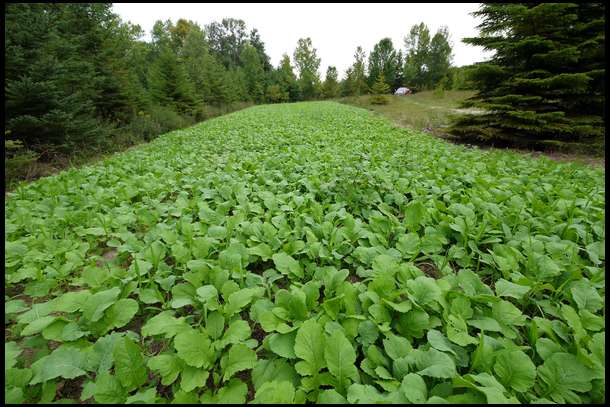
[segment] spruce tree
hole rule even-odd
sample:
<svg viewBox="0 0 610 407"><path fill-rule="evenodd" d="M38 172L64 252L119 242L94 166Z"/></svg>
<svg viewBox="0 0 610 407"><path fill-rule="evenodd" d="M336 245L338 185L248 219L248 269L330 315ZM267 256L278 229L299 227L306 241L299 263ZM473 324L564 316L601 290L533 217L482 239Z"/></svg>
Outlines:
<svg viewBox="0 0 610 407"><path fill-rule="evenodd" d="M373 94L370 99L370 103L375 104L387 104L388 102L387 95L390 89L386 82L386 81L384 76L382 72L378 77L376 82L372 85L371 91Z"/></svg>
<svg viewBox="0 0 610 407"><path fill-rule="evenodd" d="M600 149L604 141L604 119L603 115L605 62L604 57L604 5L589 3L552 3L496 4L486 3L473 14L482 18L479 37L463 39L466 43L479 46L496 52L490 60L472 67L470 76L479 92L464 105L484 109L484 114L467 115L457 119L450 130L454 137L467 140L483 140L503 145L507 144L534 147L563 146L567 143L576 143L589 149Z"/></svg>
<svg viewBox="0 0 610 407"><path fill-rule="evenodd" d="M327 69L326 76L325 80L323 84L323 89L322 93L325 98L336 98L339 94L339 84L337 80L338 76L337 69L333 66L329 66Z"/></svg>

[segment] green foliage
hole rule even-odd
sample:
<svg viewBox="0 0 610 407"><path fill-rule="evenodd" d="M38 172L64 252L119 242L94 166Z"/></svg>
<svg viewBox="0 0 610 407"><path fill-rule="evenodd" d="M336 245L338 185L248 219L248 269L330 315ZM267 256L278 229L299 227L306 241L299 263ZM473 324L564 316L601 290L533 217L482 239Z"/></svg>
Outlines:
<svg viewBox="0 0 610 407"><path fill-rule="evenodd" d="M318 71L320 63L320 58L317 57L316 50L312 44L311 38L307 37L308 38L300 38L297 43L293 56L299 75L298 82L301 96L303 100L308 100L317 98L319 95L320 80Z"/></svg>
<svg viewBox="0 0 610 407"><path fill-rule="evenodd" d="M338 96L339 92L338 73L336 67L330 65L327 69L326 76L325 80L322 86L322 91L324 98L334 98Z"/></svg>
<svg viewBox="0 0 610 407"><path fill-rule="evenodd" d="M377 82L380 75L384 75L384 81L390 89L400 87L400 84L396 85L400 80L402 60L402 53L399 57L393 46L393 44L390 38L384 38L375 45L369 56L368 63L368 85L372 87ZM378 94L387 92L375 92L373 89L373 93Z"/></svg>
<svg viewBox="0 0 610 407"><path fill-rule="evenodd" d="M388 99L385 95L389 93L390 89L385 80L385 76L382 72L378 77L370 91L374 94L370 98L370 103L379 105L386 104L390 101Z"/></svg>
<svg viewBox="0 0 610 407"><path fill-rule="evenodd" d="M418 25L414 25L405 39L406 52L405 56L404 77L404 81L407 86L418 90L429 89L434 89L444 77L448 74L451 62L452 53L451 55L452 48L449 42L449 33L447 27L441 27L431 39L428 27L423 22Z"/></svg>
<svg viewBox="0 0 610 407"><path fill-rule="evenodd" d="M483 19L479 37L464 39L466 43L484 47L495 52L491 60L473 66L469 75L478 92L466 105L484 110L483 114L462 116L456 119L450 131L457 139L470 140L476 139L503 145L522 145L540 148L556 148L565 143L590 146L590 150L603 150L604 138L604 108L603 78L605 70L604 43L604 6L600 4L545 3L541 4L484 4L475 14Z"/></svg>
<svg viewBox="0 0 610 407"><path fill-rule="evenodd" d="M5 402L170 403L464 403L537 402L603 403L605 398L605 198L603 170L498 151L480 151L446 143L412 130L406 130L364 110L329 102L257 106L161 136L149 143L78 170L74 169L21 186L5 200Z"/></svg>

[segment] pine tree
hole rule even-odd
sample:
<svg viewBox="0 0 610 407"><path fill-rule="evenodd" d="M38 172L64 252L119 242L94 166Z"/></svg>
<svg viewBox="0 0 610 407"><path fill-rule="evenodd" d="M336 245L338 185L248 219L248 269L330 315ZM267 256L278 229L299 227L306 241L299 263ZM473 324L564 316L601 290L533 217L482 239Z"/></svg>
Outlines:
<svg viewBox="0 0 610 407"><path fill-rule="evenodd" d="M479 25L480 37L466 38L464 42L496 51L491 61L474 65L470 75L478 90L477 94L464 105L484 109L484 114L463 116L456 121L450 131L456 138L486 140L498 144L513 144L533 147L560 146L564 143L578 143L582 147L598 148L604 141L604 119L603 115L605 62L604 57L604 5L591 3L491 4L486 3L474 14L483 18L483 22Z"/></svg>
<svg viewBox="0 0 610 407"><path fill-rule="evenodd" d="M337 69L333 66L329 66L327 69L326 76L325 80L323 84L323 89L322 91L324 98L336 98L339 94L339 84L337 80L338 76Z"/></svg>
<svg viewBox="0 0 610 407"><path fill-rule="evenodd" d="M370 99L370 103L375 104L387 104L388 100L387 95L390 89L386 82L386 81L384 76L382 72L378 77L376 82L372 85L371 91L373 95Z"/></svg>
<svg viewBox="0 0 610 407"><path fill-rule="evenodd" d="M275 81L280 87L282 91L288 94L288 100L292 102L300 100L300 89L289 58L288 54L283 54L281 61L275 73Z"/></svg>
<svg viewBox="0 0 610 407"><path fill-rule="evenodd" d="M188 79L186 72L182 63L172 51L170 48L163 48L159 56L149 71L149 90L154 101L161 105L170 106L178 112L191 114L196 105L196 101L192 84Z"/></svg>

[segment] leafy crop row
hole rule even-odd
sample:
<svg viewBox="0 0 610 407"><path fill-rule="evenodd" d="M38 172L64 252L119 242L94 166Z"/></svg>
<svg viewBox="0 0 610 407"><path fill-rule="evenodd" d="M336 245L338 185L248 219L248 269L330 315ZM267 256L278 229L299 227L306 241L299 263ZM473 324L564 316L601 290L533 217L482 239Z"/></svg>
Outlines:
<svg viewBox="0 0 610 407"><path fill-rule="evenodd" d="M5 201L5 402L94 401L100 403L244 403L399 403L604 402L605 352L605 203L603 170L506 153L471 150L399 128L363 110L328 102L255 107L165 135L152 143L79 170L70 170L17 189Z"/></svg>

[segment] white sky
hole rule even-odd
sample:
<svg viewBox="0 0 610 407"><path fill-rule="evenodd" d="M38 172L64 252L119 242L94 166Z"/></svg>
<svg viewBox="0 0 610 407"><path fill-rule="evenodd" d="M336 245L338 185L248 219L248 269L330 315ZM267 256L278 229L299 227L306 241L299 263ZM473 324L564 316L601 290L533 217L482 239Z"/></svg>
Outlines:
<svg viewBox="0 0 610 407"><path fill-rule="evenodd" d="M453 49L453 65L462 66L487 59L490 54L477 47L462 43L461 38L477 36L479 20L468 14L477 9L480 4L474 3L458 4L454 3L408 4L382 3L369 4L357 3L350 4L342 3L327 4L229 3L206 4L180 3L165 4L161 3L114 3L113 9L122 19L140 25L146 33L144 40L150 40L150 32L156 20L170 19L175 23L180 17L197 22L202 27L208 23L230 17L244 20L248 29L257 28L274 68L278 65L283 53L287 53L291 58L299 38L311 37L313 45L321 59L320 74L323 79L328 65L336 65L340 77L344 76L345 70L353 63L356 46L360 45L368 55L378 41L385 37L390 37L396 49L404 49L404 39L412 25L424 22L430 30L432 36L440 26L447 24Z"/></svg>

